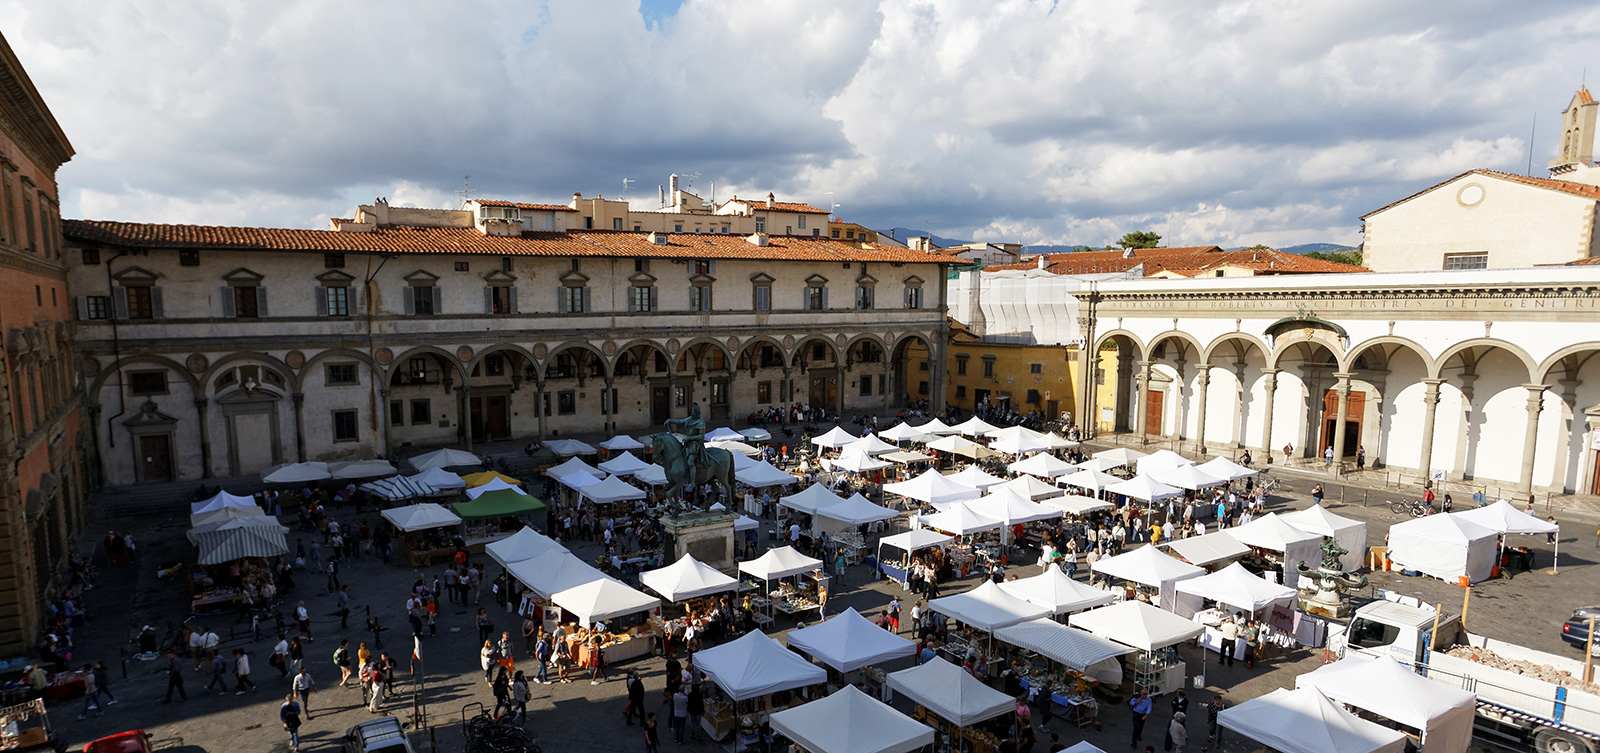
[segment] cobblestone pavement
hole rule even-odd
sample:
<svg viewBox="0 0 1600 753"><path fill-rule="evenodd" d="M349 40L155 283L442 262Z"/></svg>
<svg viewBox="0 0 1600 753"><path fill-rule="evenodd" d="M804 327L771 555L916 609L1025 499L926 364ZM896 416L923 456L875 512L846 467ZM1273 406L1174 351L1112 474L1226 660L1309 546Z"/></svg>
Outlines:
<svg viewBox="0 0 1600 753"><path fill-rule="evenodd" d="M160 662L126 661L126 679L120 678L119 659L139 625L178 622L188 613L181 585L155 577L159 565L193 557L185 538L186 500L174 500L170 517L97 521L85 535L88 548L109 529L132 531L142 547L132 568L99 567L99 585L86 599L96 618L79 632L75 662L105 659L114 676L111 689L119 701L102 716L77 721L81 700L54 704L51 715L64 738L75 746L106 734L139 727L154 733L157 743L193 751L257 752L288 749L275 712L289 686L266 661L273 638L253 639L231 616L196 620L224 637L223 650L241 647L252 652L257 693L205 694L206 673L187 673L188 701L160 704L166 685ZM424 679L427 719L412 735L417 750L459 751L464 747L459 718L468 704L494 705L478 666L472 609L443 604L436 637L424 639L425 675L404 669L411 645L402 606L409 587L424 571L366 556L346 568L340 578L352 587L356 609L349 630L341 630L322 576L302 571L286 603L305 599L314 617L314 641L306 644L306 662L321 689L311 698L312 716L301 732L303 750L333 751L346 727L371 718L360 706L360 690L339 687L331 655L340 638L366 640L359 615L368 607L390 630L384 645L402 664L399 692L389 711L410 723L410 697ZM1471 630L1565 656L1579 655L1559 640L1560 625L1573 607L1599 600L1600 571L1594 523L1568 523L1563 530L1560 574L1549 573L1550 555L1542 537L1525 537L1538 554L1538 569L1511 579L1474 587L1467 622ZM620 679L594 686L576 678L571 684L534 685L528 724L547 751L641 751L644 745L639 729L623 725L624 688ZM1322 663L1321 651L1301 650L1265 661L1255 668L1204 666L1206 688L1191 691L1191 750L1204 746L1204 703L1216 692L1225 692L1236 702L1293 684L1295 676ZM1129 711L1109 706L1101 710L1102 729L1070 727L1059 717L1051 727L1065 746L1084 739L1113 752L1129 746ZM830 608L854 607L870 617L885 608L894 586L857 567L830 599ZM1376 573L1373 583L1460 611L1464 589L1435 580ZM1329 498L1334 511L1369 522L1369 542L1382 542L1389 525L1399 520L1370 495L1365 506L1355 495ZM611 667L613 678L634 667L645 677L649 709L662 714L663 658L650 656ZM1281 472L1283 486L1269 507L1282 511L1307 507L1313 478ZM1161 698L1141 744L1159 745L1169 715L1166 698ZM492 610L497 629L516 628L512 615ZM1202 666L1200 654L1183 647L1192 675ZM945 586L946 594L965 591L975 580ZM597 548L577 545L575 554L592 559ZM517 667L533 673L526 656L517 656ZM1033 574L1034 566L1012 566L1011 572ZM443 571L440 565L425 571L429 578ZM341 521L355 517L339 510ZM909 712L904 698L895 705ZM362 516L377 524L376 513ZM1040 751L1050 735L1042 733Z"/></svg>

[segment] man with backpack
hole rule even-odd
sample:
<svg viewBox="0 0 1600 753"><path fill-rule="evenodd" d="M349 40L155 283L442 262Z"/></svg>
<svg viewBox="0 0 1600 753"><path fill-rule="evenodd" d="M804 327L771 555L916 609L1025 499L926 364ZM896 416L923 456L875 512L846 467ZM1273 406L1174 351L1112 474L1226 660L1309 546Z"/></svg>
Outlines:
<svg viewBox="0 0 1600 753"><path fill-rule="evenodd" d="M538 667L534 680L542 684L549 684L547 669L553 653L550 638L541 633L534 652L538 663Z"/></svg>
<svg viewBox="0 0 1600 753"><path fill-rule="evenodd" d="M299 739L298 734L301 724L301 708L295 699L295 695L292 691L286 697L285 701L280 707L280 720L284 728L288 732L292 749L297 753L299 749Z"/></svg>
<svg viewBox="0 0 1600 753"><path fill-rule="evenodd" d="M339 668L341 675L340 687L347 687L347 684L352 675L351 661L348 649L348 640L345 638L335 650L333 654L333 662Z"/></svg>

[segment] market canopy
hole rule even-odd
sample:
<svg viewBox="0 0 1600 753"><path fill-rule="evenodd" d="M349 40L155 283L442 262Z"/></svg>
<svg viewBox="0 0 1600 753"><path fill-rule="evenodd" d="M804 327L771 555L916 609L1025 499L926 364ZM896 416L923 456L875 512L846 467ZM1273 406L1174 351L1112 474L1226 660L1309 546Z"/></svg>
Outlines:
<svg viewBox="0 0 1600 753"><path fill-rule="evenodd" d="M640 582L672 603L723 592L735 590L738 586L737 580L697 560L687 553L675 562L662 568L641 573Z"/></svg>
<svg viewBox="0 0 1600 753"><path fill-rule="evenodd" d="M506 490L519 494L527 493L514 483L509 483L499 477L491 479L485 483L474 485L470 484L465 493L469 499L476 499L484 494L495 491Z"/></svg>
<svg viewBox="0 0 1600 753"><path fill-rule="evenodd" d="M1453 514L1456 518L1464 519L1500 533L1509 534L1546 534L1559 532L1559 526L1555 523L1542 519L1518 509L1507 500L1501 499L1490 505Z"/></svg>
<svg viewBox="0 0 1600 753"><path fill-rule="evenodd" d="M794 475L772 466L769 462L762 460L735 471L735 480L755 488L787 485L798 481Z"/></svg>
<svg viewBox="0 0 1600 753"><path fill-rule="evenodd" d="M1077 446L1081 443L1075 441L1069 440L1052 432L1046 432L1039 439L1049 445L1051 449L1064 449Z"/></svg>
<svg viewBox="0 0 1600 753"><path fill-rule="evenodd" d="M647 446L632 437L627 435L618 435L599 443L600 447L611 451L644 449Z"/></svg>
<svg viewBox="0 0 1600 753"><path fill-rule="evenodd" d="M597 452L596 448L584 442L568 439L558 439L543 442L543 446L555 455L562 456L590 455Z"/></svg>
<svg viewBox="0 0 1600 753"><path fill-rule="evenodd" d="M881 489L886 493L898 495L930 504L938 504L973 499L981 496L981 492L975 488L950 480L934 469L930 469L907 481L884 484Z"/></svg>
<svg viewBox="0 0 1600 753"><path fill-rule="evenodd" d="M1006 525L1004 520L982 514L971 508L964 502L955 502L943 511L919 517L920 522L923 526L956 535L966 535L985 530L997 529Z"/></svg>
<svg viewBox="0 0 1600 753"><path fill-rule="evenodd" d="M739 563L738 570L759 579L768 581L812 571L821 568L822 561L799 553L791 545L768 550L757 559Z"/></svg>
<svg viewBox="0 0 1600 753"><path fill-rule="evenodd" d="M199 528L210 526L245 517L265 517L265 512L262 508L253 505L248 507L226 507L211 511L191 515L191 528Z"/></svg>
<svg viewBox="0 0 1600 753"><path fill-rule="evenodd" d="M994 476L986 472L976 464L970 464L958 472L944 476L945 479L982 491L1005 483L1006 479Z"/></svg>
<svg viewBox="0 0 1600 753"><path fill-rule="evenodd" d="M328 471L327 463L313 461L282 465L269 469L262 474L263 481L270 484L297 484L330 479L331 475Z"/></svg>
<svg viewBox="0 0 1600 753"><path fill-rule="evenodd" d="M899 712L851 685L846 685L826 698L774 713L770 717L770 726L810 753L908 753L932 745L936 733L933 729Z"/></svg>
<svg viewBox="0 0 1600 753"><path fill-rule="evenodd" d="M1161 551L1154 545L1148 545L1096 561L1091 567L1091 571L1158 589L1160 606L1170 607L1174 604L1175 596L1173 584L1178 581L1199 576L1205 573L1203 569L1181 561Z"/></svg>
<svg viewBox="0 0 1600 753"><path fill-rule="evenodd" d="M432 495L438 493L438 489L434 487L417 481L410 477L399 476L363 483L359 488L387 501L397 501Z"/></svg>
<svg viewBox="0 0 1600 753"><path fill-rule="evenodd" d="M897 446L884 441L875 436L869 434L840 448L846 452L857 451L873 456L897 450Z"/></svg>
<svg viewBox="0 0 1600 753"><path fill-rule="evenodd" d="M925 434L938 435L947 435L960 433L957 429L944 423L939 418L934 418L928 422L914 428Z"/></svg>
<svg viewBox="0 0 1600 753"><path fill-rule="evenodd" d="M600 483L600 477L581 470L575 470L561 476L556 479L559 484L573 490L580 490L585 487Z"/></svg>
<svg viewBox="0 0 1600 753"><path fill-rule="evenodd" d="M1498 532L1453 514L1433 514L1391 525L1388 537L1388 555L1390 560L1405 570L1415 570L1453 583L1464 576L1474 583L1490 578L1498 553Z"/></svg>
<svg viewBox="0 0 1600 753"><path fill-rule="evenodd" d="M506 566L507 573L542 597L548 598L556 593L606 577L603 573L565 550L552 550L531 559L514 562Z"/></svg>
<svg viewBox="0 0 1600 753"><path fill-rule="evenodd" d="M1054 478L1077 472L1076 466L1047 453L1040 453L1020 461L1014 462L1007 466L1007 470L1016 473L1022 473L1045 478Z"/></svg>
<svg viewBox="0 0 1600 753"><path fill-rule="evenodd" d="M330 476L335 479L347 480L390 476L397 473L396 468L387 461L373 459L329 464L329 470Z"/></svg>
<svg viewBox="0 0 1600 753"><path fill-rule="evenodd" d="M1283 521L1299 529L1315 534L1320 537L1332 537L1347 552L1339 558L1346 572L1354 572L1365 563L1367 547L1366 524L1362 521L1335 514L1319 504L1300 511L1285 513L1280 516Z"/></svg>
<svg viewBox="0 0 1600 753"><path fill-rule="evenodd" d="M1008 526L1048 519L1060 518L1063 514L1061 510L1039 504L1009 488L1003 486L983 497L964 503L978 513L1002 520Z"/></svg>
<svg viewBox="0 0 1600 753"><path fill-rule="evenodd" d="M928 602L929 608L956 620L986 632L992 632L999 628L1048 615L1050 610L1012 595L990 580L984 580L980 585L966 592L933 599Z"/></svg>
<svg viewBox="0 0 1600 753"><path fill-rule="evenodd" d="M694 653L694 668L706 675L732 700L739 701L804 686L824 684L827 680L827 670L808 661L759 631L750 631L738 639Z"/></svg>
<svg viewBox="0 0 1600 753"><path fill-rule="evenodd" d="M1298 564L1305 563L1314 567L1321 561L1322 535L1306 531L1287 522L1284 516L1272 512L1241 525L1226 529L1226 533L1244 545L1270 551L1282 553L1284 585L1296 588L1299 584ZM1353 572L1360 564L1359 560L1354 566L1346 565L1346 572ZM1359 533L1364 542L1364 527Z"/></svg>
<svg viewBox="0 0 1600 753"><path fill-rule="evenodd" d="M1120 603L1076 614L1071 619L1072 625L1108 639L1145 651L1152 651L1194 638L1204 632L1204 626L1141 601L1125 601Z"/></svg>
<svg viewBox="0 0 1600 753"><path fill-rule="evenodd" d="M974 415L965 421L952 427L959 434L977 437L986 436L990 432L997 430L999 428L989 423Z"/></svg>
<svg viewBox="0 0 1600 753"><path fill-rule="evenodd" d="M449 448L442 449L418 455L410 459L411 465L419 471L424 471L434 468L442 468L462 466L481 466L483 461L480 457L470 452Z"/></svg>
<svg viewBox="0 0 1600 753"><path fill-rule="evenodd" d="M285 536L289 528L280 524L276 518L265 516L250 516L189 530L188 537L199 549L198 563L202 565L214 565L249 557L274 557L288 554L289 550Z"/></svg>
<svg viewBox="0 0 1600 753"><path fill-rule="evenodd" d="M1137 463L1140 458L1146 457L1146 453L1123 447L1119 447L1094 453L1093 458L1100 459L1104 462L1113 463L1111 467L1133 465Z"/></svg>
<svg viewBox="0 0 1600 753"><path fill-rule="evenodd" d="M960 455L977 460L986 458L999 454L982 445L959 436L943 436L927 444L927 449Z"/></svg>
<svg viewBox="0 0 1600 753"><path fill-rule="evenodd" d="M1059 509L1070 515L1082 515L1096 511L1115 507L1111 503L1092 497L1077 495L1065 495L1038 500L1040 504Z"/></svg>
<svg viewBox="0 0 1600 753"><path fill-rule="evenodd" d="M1082 741L1076 744L1055 753L1106 753L1108 752L1086 741Z"/></svg>
<svg viewBox="0 0 1600 753"><path fill-rule="evenodd" d="M894 463L890 461L874 457L858 449L853 445L845 447L837 459L825 459L821 462L837 470L860 473L892 467Z"/></svg>
<svg viewBox="0 0 1600 753"><path fill-rule="evenodd" d="M810 440L813 445L830 448L838 448L856 441L861 438L859 437L835 425L831 430Z"/></svg>
<svg viewBox="0 0 1600 753"><path fill-rule="evenodd" d="M860 525L876 521L893 519L899 515L897 511L874 504L857 492L841 503L818 509L814 515L844 522L853 525Z"/></svg>
<svg viewBox="0 0 1600 753"><path fill-rule="evenodd" d="M260 507L252 496L241 496L232 494L220 489L217 494L201 502L191 503L191 514L199 514L212 512L231 507Z"/></svg>
<svg viewBox="0 0 1600 753"><path fill-rule="evenodd" d="M708 432L704 436L705 442L724 441L741 441L745 439L744 435L728 427L721 427Z"/></svg>
<svg viewBox="0 0 1600 753"><path fill-rule="evenodd" d="M1138 474L1154 474L1158 472L1186 466L1193 466L1194 462L1171 450L1161 449L1137 459L1135 463Z"/></svg>
<svg viewBox="0 0 1600 753"><path fill-rule="evenodd" d="M1084 610L1112 603L1118 597L1111 591L1092 587L1077 581L1057 567L1047 567L1041 574L999 584L1000 588L1008 594L1049 610L1051 614L1057 615Z"/></svg>
<svg viewBox="0 0 1600 753"><path fill-rule="evenodd" d="M1174 586L1179 595L1177 614L1191 616L1202 609L1202 600L1208 599L1254 616L1274 605L1290 607L1297 593L1295 589L1269 581L1249 571L1241 563L1236 562L1217 572L1179 582Z"/></svg>
<svg viewBox="0 0 1600 753"><path fill-rule="evenodd" d="M422 503L408 506L386 509L381 512L382 517L400 530L406 532L457 525L463 522L461 518L442 506L434 503Z"/></svg>
<svg viewBox="0 0 1600 753"><path fill-rule="evenodd" d="M1067 626L1049 619L1037 619L998 629L993 636L998 640L1045 656L1091 678L1110 683L1121 683L1122 671L1116 658L1136 650L1078 628Z"/></svg>
<svg viewBox="0 0 1600 753"><path fill-rule="evenodd" d="M579 491L581 496L600 504L607 504L630 500L643 499L647 496L645 491L626 482L615 476L609 476L598 483L582 487Z"/></svg>
<svg viewBox="0 0 1600 753"><path fill-rule="evenodd" d="M496 482L500 482L500 488L505 488L519 484L520 480L492 470L487 470L460 476L467 488L474 488Z"/></svg>
<svg viewBox="0 0 1600 753"><path fill-rule="evenodd" d="M977 679L960 667L941 658L937 657L919 666L887 674L887 683L891 689L910 698L938 717L959 727L967 727L1012 711L1015 707L1015 699Z"/></svg>
<svg viewBox="0 0 1600 753"><path fill-rule="evenodd" d="M559 480L568 475L579 472L583 472L597 479L607 474L573 456L561 464L550 467L544 471L545 475Z"/></svg>
<svg viewBox="0 0 1600 753"><path fill-rule="evenodd" d="M1040 439L1023 436L1017 436L992 440L989 444L989 448L995 451L1015 455L1041 452L1051 449L1050 444Z"/></svg>
<svg viewBox="0 0 1600 753"><path fill-rule="evenodd" d="M929 461L933 459L931 456L915 451L897 451L881 455L881 459L901 464Z"/></svg>
<svg viewBox="0 0 1600 753"><path fill-rule="evenodd" d="M1154 470L1151 475L1158 481L1164 484L1182 489L1199 490L1227 484L1229 479L1212 476L1191 465L1179 465L1171 468Z"/></svg>
<svg viewBox="0 0 1600 753"><path fill-rule="evenodd" d="M1131 498L1148 502L1153 502L1182 495L1183 491L1178 488L1165 484L1147 475L1141 473L1132 479L1107 486L1104 491L1123 495Z"/></svg>
<svg viewBox="0 0 1600 753"><path fill-rule="evenodd" d="M748 441L770 441L772 437L771 433L766 429L758 427L751 427L739 430L739 433Z"/></svg>
<svg viewBox="0 0 1600 753"><path fill-rule="evenodd" d="M451 508L464 519L469 520L497 518L527 514L545 509L545 505L535 497L507 490L500 490L484 494L475 500L454 503Z"/></svg>
<svg viewBox="0 0 1600 753"><path fill-rule="evenodd" d="M638 458L629 451L625 451L608 461L599 463L598 468L615 476L631 476L648 468L649 464Z"/></svg>
<svg viewBox="0 0 1600 753"><path fill-rule="evenodd" d="M598 620L604 620L645 611L660 606L660 599L643 593L611 578L602 577L555 593L550 597L552 602L577 616L583 625L587 626Z"/></svg>
<svg viewBox="0 0 1600 753"><path fill-rule="evenodd" d="M910 441L926 434L931 433L919 428L912 427L907 423L903 421L893 427L878 433L880 438L893 442Z"/></svg>
<svg viewBox="0 0 1600 753"><path fill-rule="evenodd" d="M1221 711L1218 715L1218 723L1225 728L1283 753L1399 753L1405 749L1407 734L1357 717L1314 688L1308 687L1292 691L1280 688Z"/></svg>
<svg viewBox="0 0 1600 753"><path fill-rule="evenodd" d="M438 490L464 488L466 484L461 477L440 467L432 467L406 478L413 482L431 487Z"/></svg>
<svg viewBox="0 0 1600 753"><path fill-rule="evenodd" d="M880 546L890 546L908 552L946 544L955 539L951 536L925 529L916 529L893 535L880 538L878 542Z"/></svg>
<svg viewBox="0 0 1600 753"><path fill-rule="evenodd" d="M1091 491L1098 493L1112 485L1122 482L1123 479L1096 469L1084 468L1089 463L1079 464L1080 471L1057 479L1057 483L1063 485Z"/></svg>
<svg viewBox="0 0 1600 753"><path fill-rule="evenodd" d="M488 556L503 567L507 567L512 563L533 559L550 551L568 551L563 545L529 527L525 526L510 536L488 544L485 549Z"/></svg>
<svg viewBox="0 0 1600 753"><path fill-rule="evenodd" d="M1209 475L1232 481L1257 476L1260 472L1245 467L1227 458L1219 456L1196 467Z"/></svg>
<svg viewBox="0 0 1600 753"><path fill-rule="evenodd" d="M742 513L735 522L734 527L734 531L747 531L759 528L759 523L756 519L752 518Z"/></svg>
<svg viewBox="0 0 1600 753"><path fill-rule="evenodd" d="M664 467L657 464L651 464L644 469L634 474L633 478L652 486L666 486L669 482Z"/></svg>
<svg viewBox="0 0 1600 753"><path fill-rule="evenodd" d="M818 482L793 495L785 496L780 498L778 504L805 513L814 514L821 508L841 503L845 499L832 493L826 485Z"/></svg>
<svg viewBox="0 0 1600 753"><path fill-rule="evenodd" d="M1170 540L1167 545L1170 551L1189 563L1201 567L1224 561L1235 560L1250 554L1250 548L1236 539L1227 531L1218 531L1198 536Z"/></svg>
<svg viewBox="0 0 1600 753"><path fill-rule="evenodd" d="M1335 702L1343 703L1422 731L1422 753L1448 753L1467 750L1472 738L1477 697L1475 693L1455 688L1419 675L1409 667L1388 656L1368 658L1351 653L1341 660L1296 677L1296 688L1314 688Z"/></svg>
<svg viewBox="0 0 1600 753"><path fill-rule="evenodd" d="M748 457L757 457L762 454L762 450L739 440L719 440L706 442L706 447L725 450L731 453Z"/></svg>
<svg viewBox="0 0 1600 753"><path fill-rule="evenodd" d="M893 659L913 656L916 652L916 644L875 624L850 607L826 620L788 633L786 639L789 646L800 650L841 672L847 672Z"/></svg>
<svg viewBox="0 0 1600 753"><path fill-rule="evenodd" d="M997 489L990 491L1007 490L1013 491L1032 500L1039 500L1051 497L1060 496L1064 493L1061 489L1030 475L1023 475L1006 482Z"/></svg>

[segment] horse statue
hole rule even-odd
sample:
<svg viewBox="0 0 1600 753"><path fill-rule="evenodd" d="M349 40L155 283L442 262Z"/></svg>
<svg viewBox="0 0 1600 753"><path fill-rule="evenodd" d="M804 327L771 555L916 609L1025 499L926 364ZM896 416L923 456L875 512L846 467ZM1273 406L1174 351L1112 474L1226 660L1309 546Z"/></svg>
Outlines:
<svg viewBox="0 0 1600 753"><path fill-rule="evenodd" d="M700 463L693 468L689 468L688 455L682 443L672 433L664 432L650 436L654 460L665 468L669 487L667 491L670 507L675 513L681 507L682 489L687 486L696 486L715 480L723 486L728 499L732 501L734 493L734 465L732 452L719 448L703 448Z"/></svg>

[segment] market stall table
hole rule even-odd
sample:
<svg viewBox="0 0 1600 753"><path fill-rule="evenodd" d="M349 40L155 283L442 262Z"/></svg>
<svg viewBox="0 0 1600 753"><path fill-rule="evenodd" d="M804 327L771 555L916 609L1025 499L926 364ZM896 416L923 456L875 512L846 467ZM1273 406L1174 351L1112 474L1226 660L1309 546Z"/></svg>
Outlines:
<svg viewBox="0 0 1600 753"><path fill-rule="evenodd" d="M462 521L459 516L439 504L423 503L384 510L380 514L401 533L399 547L411 565L415 567L430 565L437 561L447 560L453 555L454 547L451 538L446 535L429 535L441 529L457 527Z"/></svg>
<svg viewBox="0 0 1600 753"><path fill-rule="evenodd" d="M735 704L784 691L824 684L827 680L826 670L813 664L764 634L752 631L734 640L696 653L694 657L695 668L709 679ZM734 705L708 705L701 723L716 741L722 739L734 731L739 716ZM757 713L763 717L767 713L764 708Z"/></svg>
<svg viewBox="0 0 1600 753"><path fill-rule="evenodd" d="M958 666L937 657L916 667L891 673L886 678L890 689L909 698L918 705L918 717L938 730L945 740L962 739L974 753L993 753L999 740L974 728L979 724L1012 711L1016 701L1004 693L988 686Z"/></svg>
<svg viewBox="0 0 1600 753"><path fill-rule="evenodd" d="M1204 627L1191 621L1135 600L1078 613L1072 619L1072 625L1108 639L1139 649L1144 652L1131 663L1135 686L1149 690L1153 696L1181 689L1186 675L1186 664L1178 659L1172 647L1176 644L1194 638L1203 632Z"/></svg>

